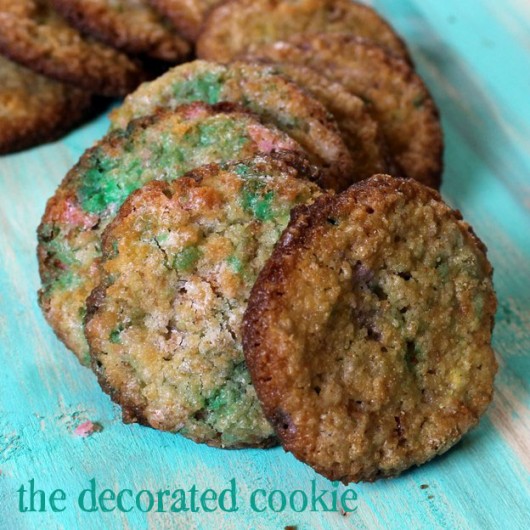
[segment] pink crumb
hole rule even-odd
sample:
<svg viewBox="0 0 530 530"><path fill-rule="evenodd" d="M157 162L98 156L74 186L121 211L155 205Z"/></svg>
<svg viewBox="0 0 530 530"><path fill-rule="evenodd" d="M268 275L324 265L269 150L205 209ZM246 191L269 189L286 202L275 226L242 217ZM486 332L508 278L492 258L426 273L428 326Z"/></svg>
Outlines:
<svg viewBox="0 0 530 530"><path fill-rule="evenodd" d="M74 431L74 435L78 436L83 438L91 436L93 433L98 432L102 430L100 425L96 423L89 421L85 421L85 422L77 426Z"/></svg>

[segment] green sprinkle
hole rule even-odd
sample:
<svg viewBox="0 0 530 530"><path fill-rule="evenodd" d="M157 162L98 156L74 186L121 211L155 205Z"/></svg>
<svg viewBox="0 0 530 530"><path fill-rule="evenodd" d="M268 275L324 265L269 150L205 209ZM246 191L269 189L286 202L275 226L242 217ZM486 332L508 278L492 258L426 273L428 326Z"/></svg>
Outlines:
<svg viewBox="0 0 530 530"><path fill-rule="evenodd" d="M118 256L119 252L118 247L118 241L117 239L113 239L111 245L111 251L109 256L110 258L114 258Z"/></svg>
<svg viewBox="0 0 530 530"><path fill-rule="evenodd" d="M183 165L187 159L186 155L183 151L179 142L175 142L175 139L168 133L162 135L160 142L155 148L152 163L158 167L171 168L178 174L174 176L179 176L182 171L184 171Z"/></svg>
<svg viewBox="0 0 530 530"><path fill-rule="evenodd" d="M192 269L196 264L202 255L201 250L196 247L191 246L184 249L180 252L175 255L172 266L175 269L179 271L188 271Z"/></svg>
<svg viewBox="0 0 530 530"><path fill-rule="evenodd" d="M244 164L238 164L235 169L236 174L243 177L246 176L248 176L250 169L250 168L248 165Z"/></svg>
<svg viewBox="0 0 530 530"><path fill-rule="evenodd" d="M252 213L254 217L262 221L266 221L273 218L273 211L272 207L275 196L274 191L269 191L264 194L260 193L264 186L264 184L256 180L246 182L242 192L241 202L244 209Z"/></svg>
<svg viewBox="0 0 530 530"><path fill-rule="evenodd" d="M85 174L78 191L78 197L82 207L86 212L99 214L106 210L110 205L120 206L129 195L141 186L141 179L143 168L139 158L134 157L127 164L123 164L124 160L113 159L104 154L102 150L97 150L91 159L92 167Z"/></svg>
<svg viewBox="0 0 530 530"><path fill-rule="evenodd" d="M58 277L52 285L52 290L58 289L59 290L66 290L74 288L81 284L82 282L81 278L76 274L70 271L66 271Z"/></svg>
<svg viewBox="0 0 530 530"><path fill-rule="evenodd" d="M244 266L242 262L237 256L233 255L227 258L227 262L232 271L239 274L243 271Z"/></svg>
<svg viewBox="0 0 530 530"><path fill-rule="evenodd" d="M223 119L212 118L199 124L194 128L187 132L184 139L191 149L202 148L211 148L217 153L217 157L222 161L232 160L242 149L249 140L246 130L240 124L229 119L221 118Z"/></svg>
<svg viewBox="0 0 530 530"><path fill-rule="evenodd" d="M227 394L226 389L221 390L216 392L207 402L207 408L213 411L216 411L228 403L229 396Z"/></svg>
<svg viewBox="0 0 530 530"><path fill-rule="evenodd" d="M176 83L172 87L174 97L180 102L185 102L202 101L210 104L214 104L220 102L220 94L222 86L222 82L220 78L221 73L207 72L194 78Z"/></svg>
<svg viewBox="0 0 530 530"><path fill-rule="evenodd" d="M111 331L109 335L109 341L114 344L121 344L121 333L124 329L124 328L123 324L119 324L116 328Z"/></svg>
<svg viewBox="0 0 530 530"><path fill-rule="evenodd" d="M159 242L157 243L162 243L167 241L169 236L169 233L167 232L163 232L159 234L154 238Z"/></svg>

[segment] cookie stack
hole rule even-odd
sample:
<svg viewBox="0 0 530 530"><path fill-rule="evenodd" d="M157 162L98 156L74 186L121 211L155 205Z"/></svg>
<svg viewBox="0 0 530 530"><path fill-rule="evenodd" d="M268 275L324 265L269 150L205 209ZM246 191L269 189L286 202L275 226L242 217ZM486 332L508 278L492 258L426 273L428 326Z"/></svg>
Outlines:
<svg viewBox="0 0 530 530"><path fill-rule="evenodd" d="M178 433L215 447L267 447L278 443L326 477L347 482L393 476L450 448L477 421L491 400L496 363L490 346L495 300L486 249L460 215L445 204L436 191L442 176L442 136L436 108L425 86L414 71L405 46L386 22L370 8L348 1L309 0L276 2L231 0L211 10L208 2L194 4L183 30L195 39L202 59L177 66L129 95L111 115L111 129L70 171L47 206L39 231L40 303L46 317L64 343L97 374L100 384L122 408L124 420ZM179 12L174 2L156 2L168 15ZM199 20L209 12L200 32Z"/></svg>
<svg viewBox="0 0 530 530"><path fill-rule="evenodd" d="M170 24L143 0L22 0L18 1L0 0L0 73L0 102L3 111L0 117L0 153L11 152L57 138L89 114L94 107L94 95L115 97L124 96L155 72L189 58L191 46Z"/></svg>

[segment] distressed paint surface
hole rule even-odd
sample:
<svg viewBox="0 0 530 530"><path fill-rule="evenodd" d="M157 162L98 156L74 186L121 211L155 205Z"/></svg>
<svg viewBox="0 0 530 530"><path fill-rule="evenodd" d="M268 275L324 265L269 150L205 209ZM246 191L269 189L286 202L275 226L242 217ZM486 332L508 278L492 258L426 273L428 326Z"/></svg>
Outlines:
<svg viewBox="0 0 530 530"><path fill-rule="evenodd" d="M372 2L406 38L417 66L435 96L442 113L446 137L446 167L443 194L470 221L489 248L499 300L494 346L500 363L494 402L480 425L447 454L396 479L353 487L359 496L357 512L344 516L339 513L253 513L245 502L235 514L84 513L75 508L75 497L94 477L101 488L172 489L182 487L223 489L235 477L242 500L255 488L310 491L313 478L319 487L330 488L330 483L280 449L225 452L196 445L180 437L135 426L121 425L119 410L101 391L94 376L69 354L46 325L35 302L38 285L35 232L48 197L85 148L104 133L108 123L103 116L54 144L0 159L0 529L50 528L81 529L120 528L143 529L185 528L264 529L296 525L298 529L384 528L523 529L530 527L530 15L528 0L481 0L458 1L382 0ZM60 487L68 494L67 510L58 514L19 513L16 489L33 478L47 492Z"/></svg>

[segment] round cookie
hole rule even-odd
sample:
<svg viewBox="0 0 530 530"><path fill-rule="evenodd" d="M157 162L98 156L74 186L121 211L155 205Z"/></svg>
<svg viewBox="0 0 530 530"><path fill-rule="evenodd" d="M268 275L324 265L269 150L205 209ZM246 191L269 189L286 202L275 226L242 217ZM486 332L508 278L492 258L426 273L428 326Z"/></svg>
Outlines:
<svg viewBox="0 0 530 530"><path fill-rule="evenodd" d="M492 282L492 269L486 257L486 249L457 212L451 210L435 191L412 180L377 176L357 184L338 196L319 199L312 206L295 209L290 223L253 288L244 319L243 340L246 359L257 394L285 449L326 477L346 483L396 475L412 466L421 464L452 447L479 419L492 399L493 381L497 366L490 342L496 303Z"/></svg>
<svg viewBox="0 0 530 530"><path fill-rule="evenodd" d="M122 96L129 92L147 77L141 65L124 54L81 34L66 23L51 6L48 0L22 0L15 2L8 0L0 0L0 52L13 60L47 76L105 96Z"/></svg>
<svg viewBox="0 0 530 530"><path fill-rule="evenodd" d="M233 105L223 104L213 108L203 103L195 103L172 110L160 111L156 115L135 120L125 129L111 133L84 154L78 163L67 175L52 198L48 202L38 233L38 254L42 286L39 296L40 304L47 319L59 337L78 357L85 365L88 361L88 347L84 338L82 326L86 298L99 281L98 266L101 254L101 234L129 194L151 180L172 180L201 165L239 159L276 150L286 150L302 153L301 148L286 135L273 127L262 125L251 115L240 110Z"/></svg>
<svg viewBox="0 0 530 530"><path fill-rule="evenodd" d="M72 24L80 30L89 34L111 46L131 54L148 56L160 60L175 63L185 60L191 52L191 47L176 31L151 8L147 0L50 0L52 5Z"/></svg>
<svg viewBox="0 0 530 530"><path fill-rule="evenodd" d="M255 279L289 220L291 207L314 199L322 193L319 187L305 178L303 165L297 168L275 158L261 156L256 158L230 164L205 166L172 183L152 182L133 194L124 204L116 218L104 233L103 245L104 255L102 284L90 295L85 329L95 370L102 386L122 408L125 422L137 421L155 428L180 433L196 441L219 447L269 446L273 441L273 430L264 417L246 368L241 344L240 327L248 296Z"/></svg>
<svg viewBox="0 0 530 530"><path fill-rule="evenodd" d="M133 118L149 114L158 108L171 108L192 101L204 101L210 104L225 101L242 105L258 115L263 122L271 123L286 132L304 148L312 162L322 168L322 186L340 191L352 183L353 161L336 123L325 107L295 84L277 74L275 68L267 65L236 62L226 65L202 61L195 61L173 68L152 82L144 84L126 98L122 106L114 110L110 117L113 127L124 127Z"/></svg>
<svg viewBox="0 0 530 530"><path fill-rule="evenodd" d="M83 118L91 107L92 97L89 93L46 78L0 56L0 154L17 151L23 149L58 138Z"/></svg>
<svg viewBox="0 0 530 530"><path fill-rule="evenodd" d="M341 84L368 104L373 117L378 121L391 153L402 175L412 178L434 188L439 188L443 169L443 136L437 108L427 88L421 79L408 64L389 55L381 48L346 34L321 34L319 35L294 37L287 42L280 42L261 47L253 53L258 57L283 63L294 63L310 67L332 80Z"/></svg>
<svg viewBox="0 0 530 530"><path fill-rule="evenodd" d="M159 11L168 18L185 37L195 42L200 32L203 23L208 13L212 8L220 3L220 0L150 0L150 3Z"/></svg>
<svg viewBox="0 0 530 530"><path fill-rule="evenodd" d="M368 111L368 106L358 97L348 91L340 83L333 82L322 76L315 70L298 64L285 62L278 62L275 67L278 72L292 80L322 103L334 117L353 161L353 168L345 185L367 178L378 173L389 173L396 176L400 174L391 157L378 124ZM255 57L251 56L247 59L256 61Z"/></svg>
<svg viewBox="0 0 530 530"><path fill-rule="evenodd" d="M222 4L211 12L206 21L197 43L197 54L199 58L227 62L243 52L251 52L258 45L285 39L295 35L321 33L347 33L368 39L404 59L410 61L409 55L405 44L390 25L373 8L348 0L287 0L283 1L271 0L232 0Z"/></svg>

